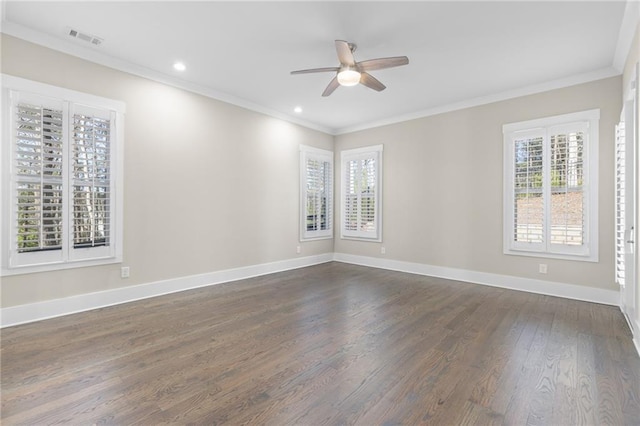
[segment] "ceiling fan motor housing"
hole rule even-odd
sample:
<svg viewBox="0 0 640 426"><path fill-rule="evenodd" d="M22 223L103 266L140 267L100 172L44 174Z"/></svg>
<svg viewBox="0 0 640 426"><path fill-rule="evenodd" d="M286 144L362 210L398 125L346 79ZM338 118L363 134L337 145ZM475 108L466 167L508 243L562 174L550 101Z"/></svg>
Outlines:
<svg viewBox="0 0 640 426"><path fill-rule="evenodd" d="M370 74L368 71L377 70L405 65L409 64L409 59L405 56L392 57L373 59L357 62L353 56L353 52L357 49L357 45L343 40L335 40L335 44L336 50L340 64L338 67L329 67L292 71L291 74L302 74L318 72L336 72L335 76L330 82L322 94L323 97L328 96L339 86L353 86L360 84L376 91L382 91L387 87Z"/></svg>
<svg viewBox="0 0 640 426"><path fill-rule="evenodd" d="M348 65L342 65L339 70L337 74L337 78L340 85L345 86L352 86L356 85L360 82L361 74L355 65L354 66Z"/></svg>

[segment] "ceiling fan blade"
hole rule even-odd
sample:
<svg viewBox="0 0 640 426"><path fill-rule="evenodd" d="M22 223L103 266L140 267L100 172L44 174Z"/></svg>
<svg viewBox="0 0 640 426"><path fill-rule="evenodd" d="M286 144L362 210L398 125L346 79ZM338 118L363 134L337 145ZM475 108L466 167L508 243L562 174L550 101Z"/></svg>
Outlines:
<svg viewBox="0 0 640 426"><path fill-rule="evenodd" d="M357 68L362 72L377 70L394 67L405 65L409 63L408 57L404 56L400 56L398 57L393 57L374 59L362 61L357 63Z"/></svg>
<svg viewBox="0 0 640 426"><path fill-rule="evenodd" d="M335 90L340 85L338 81L336 75L330 82L322 94L323 97L326 97L332 94Z"/></svg>
<svg viewBox="0 0 640 426"><path fill-rule="evenodd" d="M351 49L348 42L341 40L335 40L336 51L340 62L342 65L355 66L355 60Z"/></svg>
<svg viewBox="0 0 640 426"><path fill-rule="evenodd" d="M313 73L328 72L335 72L339 71L339 67L326 67L322 68L318 68L301 70L294 71L290 71L292 75L299 74Z"/></svg>
<svg viewBox="0 0 640 426"><path fill-rule="evenodd" d="M377 91L381 91L385 89L386 87L385 85L381 83L381 82L371 75L365 72L361 73L360 83L367 87Z"/></svg>

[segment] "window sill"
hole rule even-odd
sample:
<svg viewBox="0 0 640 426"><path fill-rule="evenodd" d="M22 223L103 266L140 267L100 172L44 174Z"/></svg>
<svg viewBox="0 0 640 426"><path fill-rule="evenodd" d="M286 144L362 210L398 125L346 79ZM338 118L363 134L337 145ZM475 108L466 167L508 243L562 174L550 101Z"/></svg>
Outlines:
<svg viewBox="0 0 640 426"><path fill-rule="evenodd" d="M326 240L335 238L332 236L334 235L326 235L326 236L306 237L300 238L299 241L301 242L305 242L321 240Z"/></svg>
<svg viewBox="0 0 640 426"><path fill-rule="evenodd" d="M346 236L341 236L340 239L345 240L357 241L368 242L375 242L380 243L382 242L382 238L376 237L367 238L369 237Z"/></svg>
<svg viewBox="0 0 640 426"><path fill-rule="evenodd" d="M503 253L506 255L533 257L550 259L565 260L585 262L590 262L597 263L599 260L597 254L589 255L583 255L558 253L540 252L534 252L530 251L520 250L505 249Z"/></svg>
<svg viewBox="0 0 640 426"><path fill-rule="evenodd" d="M0 274L1 277L37 273L80 268L122 263L122 259L118 257L110 257L104 258L86 260L69 262L60 262L35 265L29 265L7 268L3 268Z"/></svg>

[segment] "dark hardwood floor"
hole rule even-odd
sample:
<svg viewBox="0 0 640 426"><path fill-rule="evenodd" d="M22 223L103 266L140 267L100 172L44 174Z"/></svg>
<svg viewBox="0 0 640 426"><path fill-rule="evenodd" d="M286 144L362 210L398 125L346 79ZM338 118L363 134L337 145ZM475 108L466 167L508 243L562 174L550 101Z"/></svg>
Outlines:
<svg viewBox="0 0 640 426"><path fill-rule="evenodd" d="M164 423L301 425L490 424L519 425L640 425L640 360L632 345L630 333L619 308L338 263L330 263L4 329L1 338L1 424L160 424Z"/></svg>

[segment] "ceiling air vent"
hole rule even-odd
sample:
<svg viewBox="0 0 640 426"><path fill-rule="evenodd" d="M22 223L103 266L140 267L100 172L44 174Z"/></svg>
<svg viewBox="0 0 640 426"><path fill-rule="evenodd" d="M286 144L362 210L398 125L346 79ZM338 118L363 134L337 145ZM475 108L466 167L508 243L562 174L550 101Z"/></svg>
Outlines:
<svg viewBox="0 0 640 426"><path fill-rule="evenodd" d="M76 38L85 42L87 42L97 46L101 44L104 40L100 38L74 29L69 29L68 35L74 38Z"/></svg>

